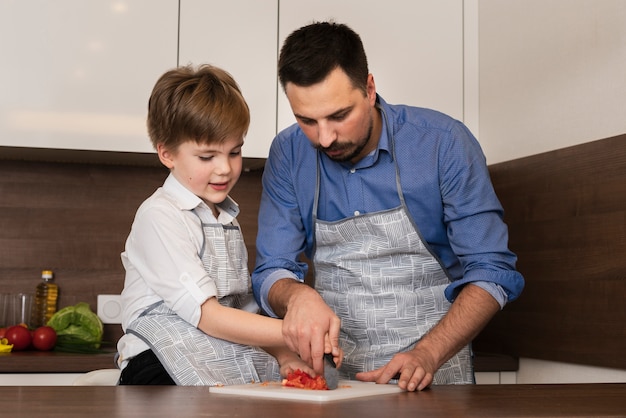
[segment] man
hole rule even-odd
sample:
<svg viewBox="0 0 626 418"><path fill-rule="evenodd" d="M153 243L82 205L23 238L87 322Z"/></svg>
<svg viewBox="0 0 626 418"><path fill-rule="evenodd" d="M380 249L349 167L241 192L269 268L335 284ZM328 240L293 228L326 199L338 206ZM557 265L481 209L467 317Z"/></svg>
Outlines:
<svg viewBox="0 0 626 418"><path fill-rule="evenodd" d="M475 138L463 124L435 111L413 107L388 105L377 93L360 37L345 25L323 22L299 28L286 39L279 58L279 78L298 123L282 131L273 142L263 176L263 194L260 208L256 266L252 279L256 298L267 313L284 318L283 331L287 344L319 373L323 370L323 353L345 354L340 371L344 377L383 383L399 377L398 386L409 391L421 390L432 384L473 383L473 370L469 343L503 306L519 296L525 281L515 269L516 256L508 249L508 232L502 220L502 208L491 185L483 153ZM308 266L299 259L301 252L312 259L315 272L315 290L303 283Z"/></svg>

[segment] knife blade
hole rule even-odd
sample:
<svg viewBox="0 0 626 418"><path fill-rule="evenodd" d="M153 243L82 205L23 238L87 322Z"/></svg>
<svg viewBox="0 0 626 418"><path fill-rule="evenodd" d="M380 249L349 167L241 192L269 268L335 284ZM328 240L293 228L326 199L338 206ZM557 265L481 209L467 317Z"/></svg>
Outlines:
<svg viewBox="0 0 626 418"><path fill-rule="evenodd" d="M324 353L324 376L328 389L333 390L338 387L338 373L335 362L334 363L333 357L331 353Z"/></svg>

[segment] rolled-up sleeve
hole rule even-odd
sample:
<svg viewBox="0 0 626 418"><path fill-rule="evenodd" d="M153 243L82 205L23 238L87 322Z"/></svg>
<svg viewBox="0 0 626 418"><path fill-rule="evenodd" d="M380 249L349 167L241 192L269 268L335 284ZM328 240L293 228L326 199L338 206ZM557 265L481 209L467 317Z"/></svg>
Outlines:
<svg viewBox="0 0 626 418"><path fill-rule="evenodd" d="M517 257L508 247L508 229L503 220L503 209L492 186L484 156L477 142L465 127L459 123L452 131L452 135L460 139L444 142L447 146L440 149L440 170L442 199L444 207L444 220L450 247L459 261L462 269L462 275L456 278L446 291L447 298L452 301L466 283L475 283L489 292L502 306L518 297L524 286L524 278L515 268Z"/></svg>
<svg viewBox="0 0 626 418"><path fill-rule="evenodd" d="M138 306L148 306L151 301L162 300L183 319L195 326L200 322L200 306L209 298L217 295L217 288L214 280L207 275L198 253L202 242L200 221L195 225L194 214L161 205L138 211L126 245L126 250L122 257L127 271L126 287L132 292L134 286L145 291L144 297L134 298Z"/></svg>
<svg viewBox="0 0 626 418"><path fill-rule="evenodd" d="M274 315L268 301L269 290L275 282L283 278L291 278L303 282L308 270L308 264L300 260L301 253L306 250L307 240L312 241L311 231L304 226L310 223L311 210L301 206L301 196L313 195L315 182L301 178L295 179L303 173L314 176L316 170L300 167L292 168L298 162L297 149L285 147L285 138L273 142L263 175L263 189L258 218L258 232L256 244L257 255L255 268L252 274L253 291L258 304L267 314ZM298 187L298 197L295 192L295 187Z"/></svg>

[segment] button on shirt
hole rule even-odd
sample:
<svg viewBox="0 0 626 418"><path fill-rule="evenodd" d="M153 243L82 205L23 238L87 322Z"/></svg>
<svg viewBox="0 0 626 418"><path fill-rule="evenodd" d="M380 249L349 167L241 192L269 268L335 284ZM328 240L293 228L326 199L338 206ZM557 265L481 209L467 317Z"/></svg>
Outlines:
<svg viewBox="0 0 626 418"><path fill-rule="evenodd" d="M473 283L486 289L502 306L518 297L524 285L523 277L515 270L516 256L508 248L508 231L502 220L503 211L491 184L484 156L477 141L462 123L434 110L398 105L388 105L379 95L376 100L383 114L383 130L376 150L355 164L335 162L319 152L320 184L318 218L325 221L334 221L400 206L396 184L396 170L390 145L393 139L402 191L410 214L424 242L446 271L451 281L445 296L452 302L464 284ZM263 192L259 216L259 232L257 236L257 263L252 278L254 293L264 311L273 314L267 300L268 291L276 281L287 277L303 280L308 266L298 258L302 251L310 258L314 247L313 206L317 176L317 152L298 126L294 125L279 133L273 142L263 175Z"/></svg>

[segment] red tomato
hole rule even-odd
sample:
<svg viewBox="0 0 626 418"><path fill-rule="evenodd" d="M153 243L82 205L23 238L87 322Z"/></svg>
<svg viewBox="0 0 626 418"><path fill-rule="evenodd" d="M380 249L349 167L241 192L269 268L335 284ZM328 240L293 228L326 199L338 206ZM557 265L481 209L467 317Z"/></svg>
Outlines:
<svg viewBox="0 0 626 418"><path fill-rule="evenodd" d="M42 326L34 330L33 334L32 345L38 350L42 351L46 351L51 350L55 346L57 338L57 334L53 328L48 326Z"/></svg>
<svg viewBox="0 0 626 418"><path fill-rule="evenodd" d="M1 327L0 330L0 339L5 338L5 333L6 335L7 328L3 327Z"/></svg>
<svg viewBox="0 0 626 418"><path fill-rule="evenodd" d="M304 389L315 390L328 390L327 384L325 378L322 376L311 377L308 373L301 371L303 370L298 369L293 372L288 374L287 378L282 381L283 386L300 388Z"/></svg>
<svg viewBox="0 0 626 418"><path fill-rule="evenodd" d="M8 328L6 332L5 337L8 341L8 343L13 345L12 351L19 351L26 350L31 344L32 337L30 331L24 327L19 325L15 325Z"/></svg>

